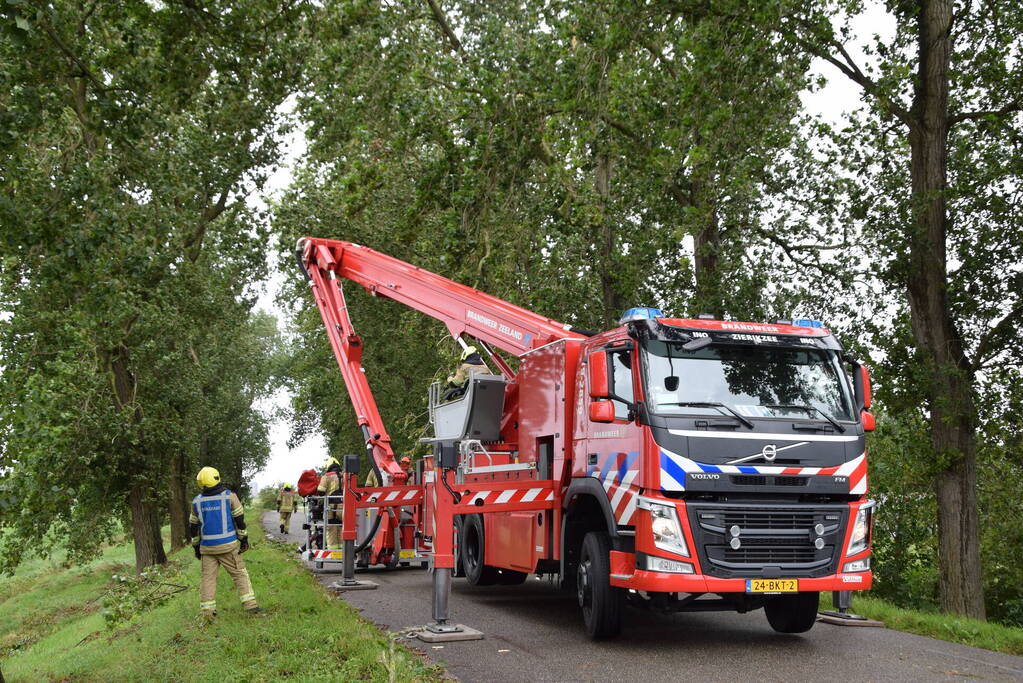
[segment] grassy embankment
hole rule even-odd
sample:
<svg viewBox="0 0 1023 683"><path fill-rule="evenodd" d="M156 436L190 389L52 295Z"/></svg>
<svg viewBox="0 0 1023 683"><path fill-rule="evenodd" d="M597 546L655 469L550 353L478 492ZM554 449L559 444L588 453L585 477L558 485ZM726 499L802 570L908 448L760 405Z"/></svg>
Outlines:
<svg viewBox="0 0 1023 683"><path fill-rule="evenodd" d="M883 622L888 628L938 639L1019 656L1023 656L1023 628L1016 628L994 623L930 612L900 608L881 599L854 593L851 612ZM830 593L821 593L821 610L833 610Z"/></svg>
<svg viewBox="0 0 1023 683"><path fill-rule="evenodd" d="M120 604L103 597L117 582L115 576L133 574L133 551L130 543L113 546L88 566L67 569L53 562L35 561L24 564L13 577L0 581L0 667L7 681L65 680L80 681L138 680L324 680L427 681L440 680L440 674L414 653L389 638L316 583L287 547L266 542L258 518L261 511L255 510L249 516L254 548L244 555L260 604L269 611L265 619L245 615L226 573L221 572L218 588L218 617L210 624L197 617L199 566L189 550L174 554L171 567L159 580L187 587L162 603L110 628L103 612Z"/></svg>

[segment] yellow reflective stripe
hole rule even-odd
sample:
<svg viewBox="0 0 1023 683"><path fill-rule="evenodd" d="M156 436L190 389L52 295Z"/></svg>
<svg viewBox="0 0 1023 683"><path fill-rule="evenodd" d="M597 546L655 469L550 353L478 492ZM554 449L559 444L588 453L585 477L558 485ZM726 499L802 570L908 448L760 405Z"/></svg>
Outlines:
<svg viewBox="0 0 1023 683"><path fill-rule="evenodd" d="M250 592L240 596L240 601L244 602L256 599L255 598L255 596L254 592Z"/></svg>
<svg viewBox="0 0 1023 683"><path fill-rule="evenodd" d="M216 601L211 601L207 602L200 602L200 608L205 609L211 609L215 608L216 604Z"/></svg>

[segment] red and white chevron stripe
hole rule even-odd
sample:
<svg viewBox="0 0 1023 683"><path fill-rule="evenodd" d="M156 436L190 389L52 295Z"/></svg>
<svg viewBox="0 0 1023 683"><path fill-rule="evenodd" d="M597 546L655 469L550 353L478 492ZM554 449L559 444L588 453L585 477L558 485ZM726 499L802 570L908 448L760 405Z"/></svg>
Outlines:
<svg viewBox="0 0 1023 683"><path fill-rule="evenodd" d="M490 505L510 503L524 503L545 501L549 502L554 500L553 488L548 487L527 488L490 491L489 490L479 491L467 499L463 498L460 504L477 505Z"/></svg>
<svg viewBox="0 0 1023 683"><path fill-rule="evenodd" d="M628 525L635 511L638 498L638 491L636 487L632 486L632 482L639 473L638 469L627 471L620 484L615 482L615 470L610 471L603 481L601 482L608 496L610 505L618 525Z"/></svg>
<svg viewBox="0 0 1023 683"><path fill-rule="evenodd" d="M404 505L414 505L422 502L422 493L421 489L398 488L390 490L380 490L374 491L363 499L362 503L392 503Z"/></svg>

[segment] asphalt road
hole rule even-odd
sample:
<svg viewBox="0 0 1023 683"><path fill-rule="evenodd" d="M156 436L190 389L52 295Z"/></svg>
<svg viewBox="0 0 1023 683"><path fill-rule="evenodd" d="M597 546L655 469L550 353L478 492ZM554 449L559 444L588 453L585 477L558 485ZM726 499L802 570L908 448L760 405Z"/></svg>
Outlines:
<svg viewBox="0 0 1023 683"><path fill-rule="evenodd" d="M583 634L577 604L549 582L532 578L521 586L473 587L455 578L450 601L450 619L485 632L484 640L430 645L417 640L406 641L444 666L461 681L499 682L552 681L812 681L840 680L857 681L1010 680L1023 681L1023 658L880 628L853 628L819 623L806 635L775 634L761 611L742 615L726 612L664 615L628 608L621 637L613 641L594 643ZM341 597L382 628L400 633L431 620L431 577L424 569L369 570L358 574L381 585L377 590L344 593ZM270 512L263 517L268 531L280 538L276 513ZM325 585L340 579L339 573L316 572ZM301 514L297 512L290 527L300 532ZM305 539L296 533L285 537L297 543Z"/></svg>

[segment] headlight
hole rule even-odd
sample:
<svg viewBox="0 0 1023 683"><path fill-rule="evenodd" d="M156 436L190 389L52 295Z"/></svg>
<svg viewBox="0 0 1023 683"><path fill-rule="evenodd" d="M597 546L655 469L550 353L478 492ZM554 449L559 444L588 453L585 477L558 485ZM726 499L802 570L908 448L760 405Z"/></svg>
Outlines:
<svg viewBox="0 0 1023 683"><path fill-rule="evenodd" d="M869 501L859 508L855 519L848 549L847 556L861 552L867 548L870 540L871 518L874 505L874 501Z"/></svg>
<svg viewBox="0 0 1023 683"><path fill-rule="evenodd" d="M651 515L651 525L655 546L659 549L684 556L689 558L689 552L676 511L675 506L656 503L642 498L638 507L648 510Z"/></svg>

